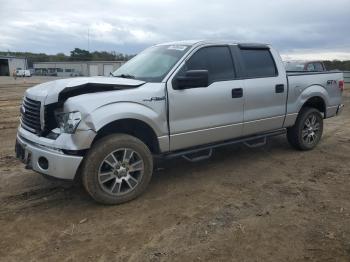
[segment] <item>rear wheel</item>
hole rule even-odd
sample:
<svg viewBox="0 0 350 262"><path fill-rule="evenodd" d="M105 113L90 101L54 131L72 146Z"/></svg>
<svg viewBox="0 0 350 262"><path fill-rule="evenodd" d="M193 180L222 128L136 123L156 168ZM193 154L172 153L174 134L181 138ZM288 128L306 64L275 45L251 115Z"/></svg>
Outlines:
<svg viewBox="0 0 350 262"><path fill-rule="evenodd" d="M287 130L287 137L290 144L294 147L300 150L310 150L314 148L319 142L321 138L323 131L323 118L321 114L317 109L313 108L305 107L300 112L296 121L295 125Z"/></svg>
<svg viewBox="0 0 350 262"><path fill-rule="evenodd" d="M152 155L147 146L141 141L133 136L121 134L116 134L105 137L98 141L91 149L85 159L83 165L82 176L83 184L88 193L98 202L105 204L120 204L132 200L141 194L146 188L151 179L153 168L153 160Z"/></svg>

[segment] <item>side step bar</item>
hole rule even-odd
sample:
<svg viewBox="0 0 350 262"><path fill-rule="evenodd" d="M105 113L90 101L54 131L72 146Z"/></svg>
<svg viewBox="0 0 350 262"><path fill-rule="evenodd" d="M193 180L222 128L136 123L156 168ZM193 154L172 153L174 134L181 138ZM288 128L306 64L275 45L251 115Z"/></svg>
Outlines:
<svg viewBox="0 0 350 262"><path fill-rule="evenodd" d="M266 136L261 138L255 139L254 139L244 142L245 145L250 148L254 148L262 146L266 144L267 142L267 138Z"/></svg>
<svg viewBox="0 0 350 262"><path fill-rule="evenodd" d="M182 155L182 157L186 160L190 162L196 162L201 161L207 159L208 159L212 156L213 148L206 150L202 150L195 153ZM199 153L203 153L202 155ZM206 152L207 151L207 154Z"/></svg>
<svg viewBox="0 0 350 262"><path fill-rule="evenodd" d="M169 159L179 157L183 157L187 160L194 162L209 158L212 154L212 149L225 146L241 143L245 144L249 147L257 147L266 144L267 137L278 136L286 133L286 129L279 129L274 131L260 134L241 138L220 142L197 147L183 150L176 151L154 156L162 158ZM198 154L204 151L208 151L208 153L197 156L191 156L191 154Z"/></svg>

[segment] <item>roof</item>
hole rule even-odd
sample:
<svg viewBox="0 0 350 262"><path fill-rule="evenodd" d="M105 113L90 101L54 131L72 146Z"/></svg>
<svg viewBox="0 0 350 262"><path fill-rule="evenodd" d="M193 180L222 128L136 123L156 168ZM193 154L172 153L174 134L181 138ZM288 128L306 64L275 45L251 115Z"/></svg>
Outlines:
<svg viewBox="0 0 350 262"><path fill-rule="evenodd" d="M259 43L245 42L233 40L182 40L180 41L176 41L163 43L157 44L160 45L189 45L193 46L193 45L212 44L222 44L245 45L258 46L269 45L264 43Z"/></svg>

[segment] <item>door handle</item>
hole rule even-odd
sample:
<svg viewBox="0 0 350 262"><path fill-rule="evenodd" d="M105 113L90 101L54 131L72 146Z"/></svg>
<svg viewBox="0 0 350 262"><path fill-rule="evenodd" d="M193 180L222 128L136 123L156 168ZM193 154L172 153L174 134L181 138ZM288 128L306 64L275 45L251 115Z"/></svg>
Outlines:
<svg viewBox="0 0 350 262"><path fill-rule="evenodd" d="M277 84L275 87L275 92L278 93L283 93L284 91L284 84Z"/></svg>
<svg viewBox="0 0 350 262"><path fill-rule="evenodd" d="M234 88L236 89L232 89L232 98L239 98L243 96L243 89L241 88Z"/></svg>

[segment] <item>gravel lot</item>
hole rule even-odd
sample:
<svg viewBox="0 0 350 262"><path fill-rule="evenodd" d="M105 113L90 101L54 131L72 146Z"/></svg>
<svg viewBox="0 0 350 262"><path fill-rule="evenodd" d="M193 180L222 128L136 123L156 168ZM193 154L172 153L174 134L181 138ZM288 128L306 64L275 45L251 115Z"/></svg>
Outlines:
<svg viewBox="0 0 350 262"><path fill-rule="evenodd" d="M0 235L0 260L7 261L209 261L350 261L350 91L344 93L345 108L342 115L325 121L325 129L323 139L317 148L310 152L297 152L288 145L284 136L272 138L265 147L250 149L242 145L218 149L210 160L197 163L189 163L181 159L173 161L159 163L147 192L134 201L118 206L102 206L94 203L80 186L46 180L40 175L25 169L14 157L14 146L20 101L26 88L48 78L13 79L0 77Z"/></svg>

